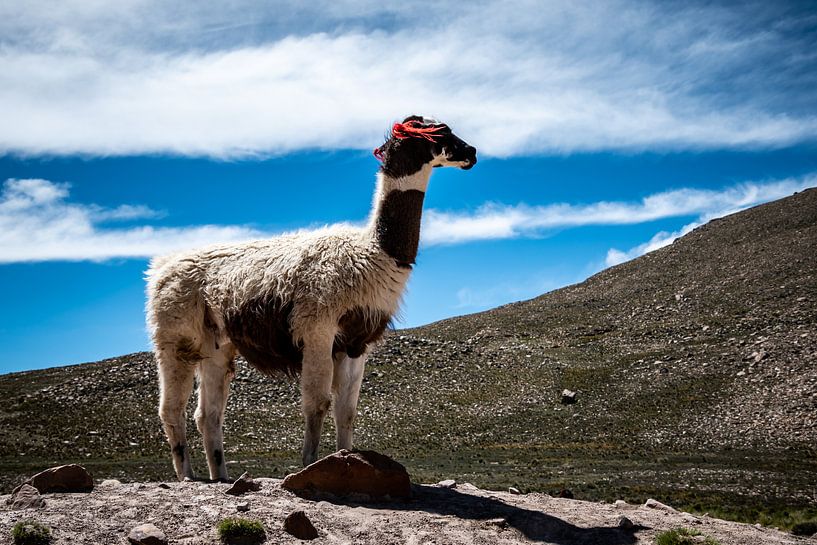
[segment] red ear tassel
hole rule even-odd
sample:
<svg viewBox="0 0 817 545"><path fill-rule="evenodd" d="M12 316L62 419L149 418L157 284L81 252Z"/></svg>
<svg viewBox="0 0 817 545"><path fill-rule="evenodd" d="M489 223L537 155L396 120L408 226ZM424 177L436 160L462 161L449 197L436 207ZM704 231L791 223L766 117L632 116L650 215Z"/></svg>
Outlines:
<svg viewBox="0 0 817 545"><path fill-rule="evenodd" d="M430 141L435 141L435 138L441 135L435 134L444 128L441 126L422 127L419 121L414 120L404 123L394 123L392 130L392 134L395 138L402 139L413 137L426 139Z"/></svg>
<svg viewBox="0 0 817 545"><path fill-rule="evenodd" d="M384 160L383 152L382 148L376 148L373 150L373 154L379 161L383 162Z"/></svg>

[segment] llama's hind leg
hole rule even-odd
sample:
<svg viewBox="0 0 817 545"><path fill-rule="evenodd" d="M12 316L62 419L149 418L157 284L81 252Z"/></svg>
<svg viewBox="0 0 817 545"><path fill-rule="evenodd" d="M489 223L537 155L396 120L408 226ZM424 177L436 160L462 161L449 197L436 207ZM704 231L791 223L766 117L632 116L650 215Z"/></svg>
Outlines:
<svg viewBox="0 0 817 545"><path fill-rule="evenodd" d="M179 360L176 356L174 350L158 350L156 354L158 363L160 394L159 414L163 424L167 439L171 448L174 467L178 479L183 481L186 477L193 480L194 476L190 460L190 453L186 436L186 406L193 389L195 366Z"/></svg>
<svg viewBox="0 0 817 545"><path fill-rule="evenodd" d="M227 471L223 443L223 430L224 414L229 393L229 387L235 372L233 354L228 350L213 349L212 353L206 355L202 360L199 367L199 388L198 405L195 416L197 426L202 435L205 453L208 465L210 479L227 481L229 477Z"/></svg>
<svg viewBox="0 0 817 545"><path fill-rule="evenodd" d="M357 406L366 358L365 354L356 358L349 358L344 352L335 356L334 365L333 388L335 395L333 410L336 428L337 448L350 450L353 446L353 427L357 412Z"/></svg>

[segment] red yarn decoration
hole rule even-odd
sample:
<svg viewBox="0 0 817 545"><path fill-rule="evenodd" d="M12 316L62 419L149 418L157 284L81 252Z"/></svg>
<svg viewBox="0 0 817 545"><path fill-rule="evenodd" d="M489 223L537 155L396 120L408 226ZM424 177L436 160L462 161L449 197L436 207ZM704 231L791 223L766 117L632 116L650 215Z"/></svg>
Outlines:
<svg viewBox="0 0 817 545"><path fill-rule="evenodd" d="M444 127L440 125L437 126L423 127L419 121L413 120L405 123L394 123L392 130L392 134L395 138L402 139L413 137L426 139L434 142L436 137L441 136L437 132L444 129Z"/></svg>
<svg viewBox="0 0 817 545"><path fill-rule="evenodd" d="M412 120L405 123L396 123L393 125L392 132L393 137L400 139L413 138L422 138L434 142L437 137L442 136L438 132L445 129L443 125L424 127L422 123L416 120ZM373 149L373 155L382 162L384 162L383 147Z"/></svg>

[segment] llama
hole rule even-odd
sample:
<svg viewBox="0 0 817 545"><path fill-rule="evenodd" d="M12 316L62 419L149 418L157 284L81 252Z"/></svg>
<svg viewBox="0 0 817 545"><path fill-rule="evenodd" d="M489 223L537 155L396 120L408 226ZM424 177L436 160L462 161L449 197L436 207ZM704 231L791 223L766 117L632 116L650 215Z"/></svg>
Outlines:
<svg viewBox="0 0 817 545"><path fill-rule="evenodd" d="M270 239L239 244L218 245L153 260L147 273L147 317L159 370L160 399L159 412L171 450L178 479L194 479L186 437L185 409L197 374L199 379L196 425L202 437L211 480L228 480L223 448L223 419L237 353L263 373L299 374L305 430L301 462L306 466L317 459L322 424L333 400L337 449L352 449L353 427L367 351L380 338L397 310L418 250L423 200L432 168L450 166L468 170L476 163L476 150L454 135L447 125L417 115L394 124L389 139L373 153L381 162L372 212L367 225L361 228L339 225L282 235Z"/></svg>

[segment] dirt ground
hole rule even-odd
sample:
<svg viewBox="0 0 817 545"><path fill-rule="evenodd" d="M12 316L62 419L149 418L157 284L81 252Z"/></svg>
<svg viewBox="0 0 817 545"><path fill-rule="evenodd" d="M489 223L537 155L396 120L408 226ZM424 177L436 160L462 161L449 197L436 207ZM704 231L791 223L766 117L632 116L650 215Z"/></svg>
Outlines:
<svg viewBox="0 0 817 545"><path fill-rule="evenodd" d="M12 543L9 530L20 520L33 518L52 527L55 544L125 544L130 530L141 523L152 523L165 532L169 542L188 545L219 543L215 525L226 516L239 516L259 520L265 527L268 543L300 543L282 528L284 517L294 510L304 510L319 532L316 544L488 544L543 543L558 545L611 545L654 544L656 535L662 531L680 527L691 528L706 536L716 539L723 545L817 544L817 538L798 538L775 530L645 506L603 504L554 497L537 493L519 495L482 490L463 482L451 489L433 485L414 485L412 501L369 504L349 502L312 501L300 498L281 488L279 479L255 479L262 484L261 490L236 497L225 495L227 484L189 483L122 483L106 481L87 494L46 494L44 508L12 511L5 504L6 496L0 496L0 544ZM619 520L624 515L635 525L630 529L619 528ZM236 506L246 502L250 510L239 513Z"/></svg>

